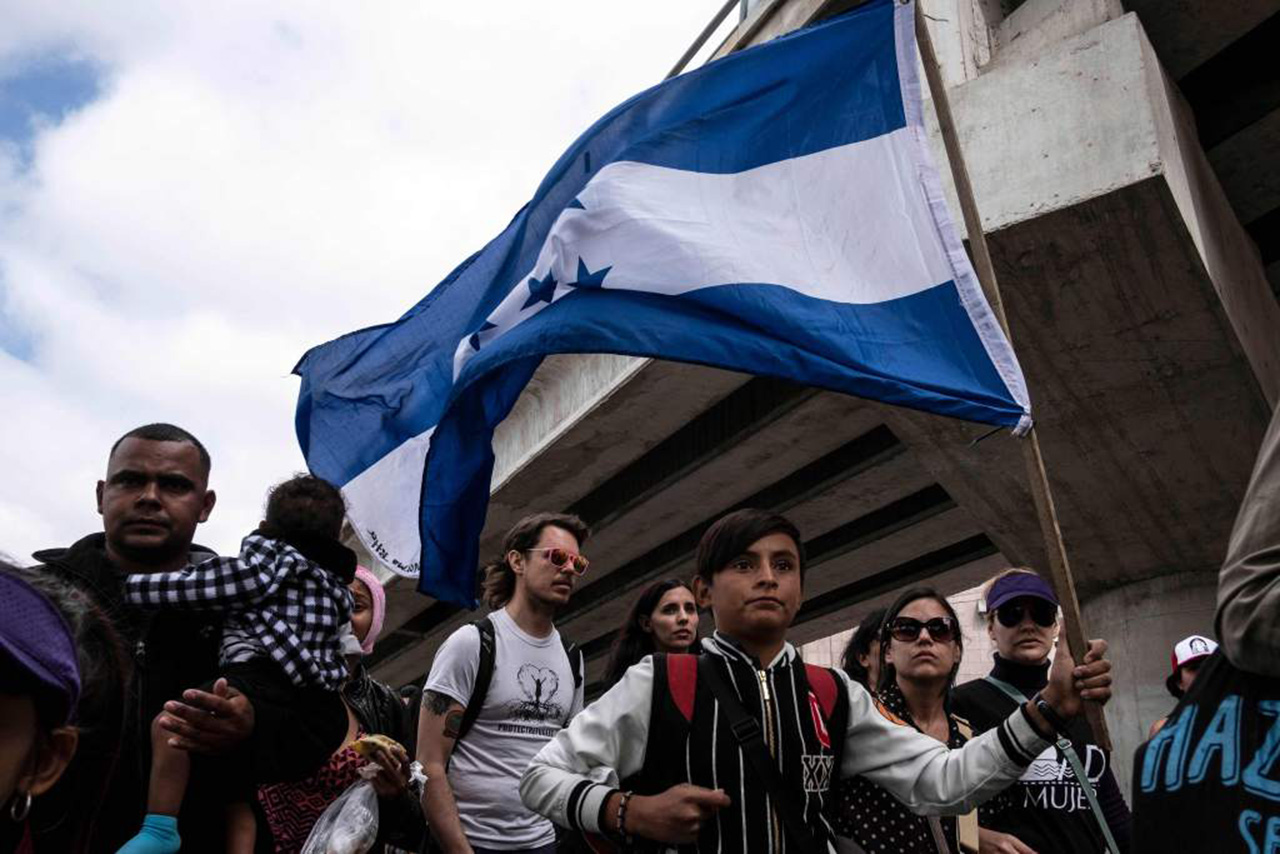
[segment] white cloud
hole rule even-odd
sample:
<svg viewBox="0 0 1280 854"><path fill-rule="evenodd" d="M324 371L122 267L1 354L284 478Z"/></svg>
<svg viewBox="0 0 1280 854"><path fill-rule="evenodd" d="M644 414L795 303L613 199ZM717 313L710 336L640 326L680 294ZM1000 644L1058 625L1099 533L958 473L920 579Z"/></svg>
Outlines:
<svg viewBox="0 0 1280 854"><path fill-rule="evenodd" d="M211 449L220 504L199 539L226 551L256 522L266 486L304 466L292 431L297 382L288 373L305 348L355 328L393 319L503 227L566 146L606 109L659 79L720 5L720 0L671 0L641 5L562 0L549 4L400 2L309 4L289 2L49 3L6 3L6 25L0 33L0 86L27 63L51 55L88 59L103 70L103 93L92 103L38 134L29 166L20 170L10 147L0 146L0 331L17 328L31 344L22 361L0 350L0 550L19 556L99 529L91 495L111 442L126 429L153 420L173 421L197 433Z"/></svg>

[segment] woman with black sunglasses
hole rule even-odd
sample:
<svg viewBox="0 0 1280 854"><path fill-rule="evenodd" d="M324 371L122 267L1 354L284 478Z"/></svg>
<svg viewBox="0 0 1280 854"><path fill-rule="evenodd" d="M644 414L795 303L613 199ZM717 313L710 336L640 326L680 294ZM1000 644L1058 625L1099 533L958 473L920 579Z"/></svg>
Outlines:
<svg viewBox="0 0 1280 854"><path fill-rule="evenodd" d="M880 712L893 721L912 727L955 749L963 746L969 736L967 724L955 718L947 708L948 694L962 658L963 641L956 612L943 596L931 588L921 587L906 591L885 611L880 630L879 685L872 686ZM899 854L903 851L924 854L957 854L977 851L977 819L973 814L963 817L927 817L914 814L886 790L861 776L842 780L835 789L833 824L845 850L876 854Z"/></svg>
<svg viewBox="0 0 1280 854"><path fill-rule="evenodd" d="M1093 743L1091 732L1083 717L1063 722L1064 738L1034 760L1019 781L993 798L979 809L983 854L1096 854L1129 851L1131 817L1110 766L1110 755ZM1058 602L1050 585L1031 569L1015 568L1000 573L988 582L985 595L988 634L995 644L994 666L988 676L957 687L953 693L952 711L971 722L976 733L994 726L1025 699L1033 698L1047 684L1053 646L1058 632ZM1076 766L1090 779L1094 797L1079 784Z"/></svg>

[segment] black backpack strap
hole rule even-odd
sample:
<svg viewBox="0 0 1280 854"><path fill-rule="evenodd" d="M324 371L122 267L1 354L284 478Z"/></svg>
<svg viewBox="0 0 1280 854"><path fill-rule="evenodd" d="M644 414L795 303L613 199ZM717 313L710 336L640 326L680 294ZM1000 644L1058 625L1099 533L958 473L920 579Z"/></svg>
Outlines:
<svg viewBox="0 0 1280 854"><path fill-rule="evenodd" d="M583 655L580 648L574 643L567 640L562 635L561 639L564 650L569 662L573 678L575 697L577 691L582 685L584 676ZM568 726L572 718L572 698L571 698L568 712L562 724L564 728Z"/></svg>
<svg viewBox="0 0 1280 854"><path fill-rule="evenodd" d="M584 677L583 656L582 652L577 644L566 639L562 635L561 640L572 671L575 691L582 686Z"/></svg>
<svg viewBox="0 0 1280 854"><path fill-rule="evenodd" d="M747 713L736 693L727 682L714 661L716 656L704 655L699 657L698 678L705 683L722 708L743 754L751 768L763 784L776 805L789 838L798 846L797 851L814 852L824 850L825 846L819 843L808 826L792 792L788 789L777 765L766 744L758 721Z"/></svg>
<svg viewBox="0 0 1280 854"><path fill-rule="evenodd" d="M471 624L479 631L480 642L476 676L471 695L466 706L455 741L463 738L475 722L482 708L490 686L494 669L496 656L496 641L494 624L487 616Z"/></svg>

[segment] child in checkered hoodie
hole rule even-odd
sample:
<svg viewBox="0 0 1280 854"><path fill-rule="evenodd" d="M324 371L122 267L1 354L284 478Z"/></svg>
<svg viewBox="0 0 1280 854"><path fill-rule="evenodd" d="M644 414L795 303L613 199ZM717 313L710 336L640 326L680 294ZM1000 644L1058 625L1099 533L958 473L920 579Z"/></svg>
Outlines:
<svg viewBox="0 0 1280 854"><path fill-rule="evenodd" d="M253 703L254 734L232 752L200 764L196 771L218 775L232 805L250 801L258 784L303 778L314 772L342 744L348 721L340 690L349 673L344 655L360 649L350 628L352 598L347 586L355 576L356 556L338 541L346 508L340 493L332 484L311 475L299 475L274 487L269 494L263 523L244 539L237 557L216 558L173 572L128 575L125 583L127 600L141 607L212 610L224 614L219 663L223 679ZM152 764L148 795L148 812L141 831L120 850L120 854L168 854L180 849L177 820L192 769L188 753L174 746L157 718L152 724ZM248 810L238 805L231 811L233 825L245 822Z"/></svg>

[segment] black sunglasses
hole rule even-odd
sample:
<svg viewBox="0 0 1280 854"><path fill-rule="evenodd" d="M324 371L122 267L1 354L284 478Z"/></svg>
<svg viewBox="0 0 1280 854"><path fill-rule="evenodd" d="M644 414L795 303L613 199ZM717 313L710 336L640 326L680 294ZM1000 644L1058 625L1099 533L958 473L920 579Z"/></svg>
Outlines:
<svg viewBox="0 0 1280 854"><path fill-rule="evenodd" d="M1013 628L1021 623L1025 614L1029 613L1033 621L1038 625L1046 628L1055 624L1057 617L1057 607L1052 603L1042 599L1033 599L1009 602L1001 605L996 609L996 617L1005 628Z"/></svg>
<svg viewBox="0 0 1280 854"><path fill-rule="evenodd" d="M956 630L955 622L949 617L936 617L924 622L908 617L897 617L889 624L888 633L894 639L900 642L914 642L919 636L922 629L927 630L932 640L940 642L950 641L955 636Z"/></svg>

